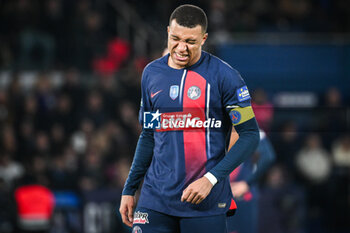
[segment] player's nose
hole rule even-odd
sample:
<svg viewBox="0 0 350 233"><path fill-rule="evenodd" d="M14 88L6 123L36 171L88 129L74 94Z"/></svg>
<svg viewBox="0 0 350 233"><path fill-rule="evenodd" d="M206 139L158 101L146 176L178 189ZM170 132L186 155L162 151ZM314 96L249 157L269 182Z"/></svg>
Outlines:
<svg viewBox="0 0 350 233"><path fill-rule="evenodd" d="M187 50L187 46L185 42L179 42L178 46L177 47L180 53L181 52L185 52Z"/></svg>

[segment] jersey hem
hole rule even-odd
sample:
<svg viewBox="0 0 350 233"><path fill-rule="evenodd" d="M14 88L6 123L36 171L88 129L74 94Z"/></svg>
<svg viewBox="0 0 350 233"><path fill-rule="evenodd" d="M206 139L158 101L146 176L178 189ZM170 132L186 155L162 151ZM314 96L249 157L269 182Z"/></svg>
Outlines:
<svg viewBox="0 0 350 233"><path fill-rule="evenodd" d="M194 215L193 213L186 213L178 211L173 211L167 212L158 208L153 207L155 206L150 206L142 204L138 205L137 207L145 208L162 213L168 215L176 217L203 217L214 216L219 215L226 214L229 209L230 206L228 205L219 212L212 212L214 213L208 212L199 212Z"/></svg>

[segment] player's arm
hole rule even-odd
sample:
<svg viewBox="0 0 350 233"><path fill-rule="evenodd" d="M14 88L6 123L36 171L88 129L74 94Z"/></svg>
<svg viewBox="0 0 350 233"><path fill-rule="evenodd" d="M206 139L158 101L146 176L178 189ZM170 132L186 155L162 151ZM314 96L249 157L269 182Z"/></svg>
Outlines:
<svg viewBox="0 0 350 233"><path fill-rule="evenodd" d="M134 195L138 188L140 184L142 179L147 171L151 163L153 155L154 142L153 133L153 129L143 129L139 137L134 156L130 171L123 190L122 195Z"/></svg>
<svg viewBox="0 0 350 233"><path fill-rule="evenodd" d="M258 181L272 164L274 162L276 155L275 157L275 152L269 140L266 136L264 132L260 131L260 142L257 151L259 154L259 158L254 169L252 174L248 177L246 181L247 181L248 185L250 185Z"/></svg>
<svg viewBox="0 0 350 233"><path fill-rule="evenodd" d="M258 126L255 119L254 115L250 106L249 107L232 110L238 112L245 112L246 116L242 116L242 120L239 122L233 123L236 130L239 136L238 140L236 142L227 153L223 159L212 169L205 175L211 179L211 182L214 184L225 179L229 174L243 162L254 153L259 143L259 133Z"/></svg>
<svg viewBox="0 0 350 233"><path fill-rule="evenodd" d="M154 144L153 129L143 129L138 140L131 168L126 182L123 189L121 201L119 210L122 217L122 222L131 227L133 222L133 213L135 204L135 200L134 196L136 191L138 188L152 161ZM143 118L144 112L151 111L151 104L149 96L147 90L147 66L143 73L142 77L141 86L142 96L140 109L139 114L139 120L142 126L143 124Z"/></svg>
<svg viewBox="0 0 350 233"><path fill-rule="evenodd" d="M153 130L143 129L140 135L135 152L134 157L131 168L122 193L120 208L119 210L122 218L123 223L131 227L132 226L135 201L134 195L138 188L151 163L153 155L154 141L153 134Z"/></svg>
<svg viewBox="0 0 350 233"><path fill-rule="evenodd" d="M256 149L259 143L259 130L250 101L250 95L247 87L244 81L238 72L230 67L230 69L225 69L223 74L224 76L221 83L222 97L223 104L232 121L232 125L240 137L226 154L224 158L213 168L206 174L214 184L225 179L230 173L249 157L251 156Z"/></svg>

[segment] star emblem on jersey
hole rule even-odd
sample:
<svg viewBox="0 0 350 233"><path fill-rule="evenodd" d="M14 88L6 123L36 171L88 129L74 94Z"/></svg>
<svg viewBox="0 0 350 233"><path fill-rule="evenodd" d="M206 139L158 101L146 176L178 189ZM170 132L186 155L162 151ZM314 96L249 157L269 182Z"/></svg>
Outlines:
<svg viewBox="0 0 350 233"><path fill-rule="evenodd" d="M160 115L161 117L161 112L160 114L158 109L155 113L151 113L152 117L153 117L151 121L152 122L157 119L158 121L159 119Z"/></svg>
<svg viewBox="0 0 350 233"><path fill-rule="evenodd" d="M170 98L173 100L174 100L178 97L179 93L179 86L177 85L173 85L170 87L169 94Z"/></svg>
<svg viewBox="0 0 350 233"><path fill-rule="evenodd" d="M187 95L190 99L195 100L199 98L201 94L201 91L199 87L195 86L192 86L188 89L187 94Z"/></svg>

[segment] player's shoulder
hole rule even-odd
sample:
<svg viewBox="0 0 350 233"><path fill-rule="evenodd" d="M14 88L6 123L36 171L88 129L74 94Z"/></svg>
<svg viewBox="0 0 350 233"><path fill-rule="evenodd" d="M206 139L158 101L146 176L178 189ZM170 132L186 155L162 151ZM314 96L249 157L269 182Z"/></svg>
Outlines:
<svg viewBox="0 0 350 233"><path fill-rule="evenodd" d="M240 75L238 71L225 61L218 57L208 52L203 52L208 56L208 60L212 65L217 66L220 72L221 73L226 76L229 75L237 76L240 77Z"/></svg>
<svg viewBox="0 0 350 233"><path fill-rule="evenodd" d="M143 70L142 77L142 81L143 85L149 82L150 82L150 77L153 77L158 74L164 72L165 68L166 62L165 63L166 56L159 58L152 61L147 64Z"/></svg>
<svg viewBox="0 0 350 233"><path fill-rule="evenodd" d="M152 61L145 66L144 71L145 72L157 72L161 69L164 69L166 67L167 63L167 55L164 56L159 58Z"/></svg>

